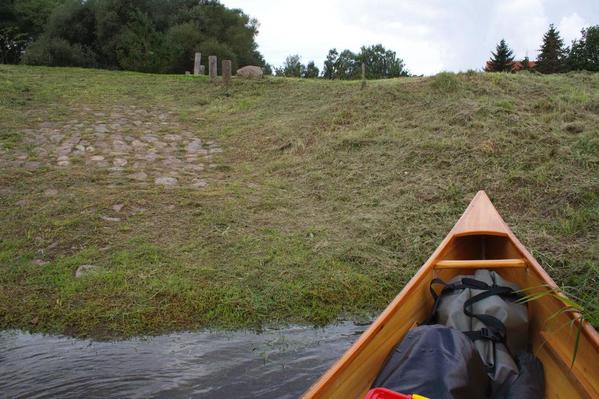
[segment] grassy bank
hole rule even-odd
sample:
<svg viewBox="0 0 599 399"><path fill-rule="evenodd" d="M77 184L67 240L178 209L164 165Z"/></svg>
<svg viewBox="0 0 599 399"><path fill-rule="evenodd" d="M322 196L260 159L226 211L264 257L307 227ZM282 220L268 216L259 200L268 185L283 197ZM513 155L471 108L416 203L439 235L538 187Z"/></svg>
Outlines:
<svg viewBox="0 0 599 399"><path fill-rule="evenodd" d="M485 189L515 232L557 281L592 309L599 300L599 74L537 75L467 74L370 82L362 92L359 83L267 78L260 82L234 81L230 90L190 77L87 70L0 66L0 328L21 328L103 338L207 327L238 328L293 322L323 324L342 318L360 318L381 310L402 287L443 238L477 190ZM71 139L83 146L59 159L62 142ZM99 267L98 271L76 279L75 270L86 263ZM166 174L177 181L173 186L158 184L155 179ZM195 137L203 141L194 154L189 146ZM115 134L122 138L123 145L110 141ZM599 320L596 310L590 312L596 326Z"/></svg>

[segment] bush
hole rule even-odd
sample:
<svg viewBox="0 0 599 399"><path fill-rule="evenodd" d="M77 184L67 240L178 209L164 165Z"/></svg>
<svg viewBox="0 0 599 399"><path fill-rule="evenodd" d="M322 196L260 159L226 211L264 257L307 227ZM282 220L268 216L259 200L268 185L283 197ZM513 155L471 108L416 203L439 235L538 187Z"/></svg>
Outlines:
<svg viewBox="0 0 599 399"><path fill-rule="evenodd" d="M205 67L206 71L208 71L208 56L213 55L217 56L217 68L219 75L221 72L222 60L232 60L232 70L235 71L239 65L236 54L233 51L227 44L220 42L212 38L205 41L200 44L199 49L202 54L202 63Z"/></svg>
<svg viewBox="0 0 599 399"><path fill-rule="evenodd" d="M203 41L202 36L193 23L184 23L171 27L166 34L166 47L168 54L167 70L163 72L178 73L183 73L186 71L191 71L194 65L194 55L199 49L199 44ZM204 62L207 58L207 54L203 54Z"/></svg>
<svg viewBox="0 0 599 399"><path fill-rule="evenodd" d="M162 64L166 62L165 58L162 53L164 48L161 35L156 32L150 19L145 15L138 12L135 17L135 21L130 22L117 38L116 43L116 51L118 64L122 69L139 71L144 72L158 72L163 69Z"/></svg>
<svg viewBox="0 0 599 399"><path fill-rule="evenodd" d="M11 0L7 11L0 0L0 59L4 62L18 61L23 47L32 42L26 62L32 64L75 66L96 66L112 69L124 69L148 72L170 72L181 73L193 67L194 53L199 50L207 61L207 55L215 55L221 60L230 59L234 70L240 65L265 65L265 61L257 49L255 38L258 32L258 22L238 9L229 9L216 0ZM25 2L37 17L37 3L55 4L39 17L39 30L44 32L41 36L24 35L19 26L23 23L13 16L15 7L12 3L19 4L22 9ZM45 18L50 9L54 9L50 16Z"/></svg>
<svg viewBox="0 0 599 399"><path fill-rule="evenodd" d="M436 90L442 92L448 93L457 91L460 85L459 81L457 77L454 73L448 72L441 72L432 78L431 86Z"/></svg>
<svg viewBox="0 0 599 399"><path fill-rule="evenodd" d="M71 44L66 40L57 38L50 39L44 36L28 46L23 56L22 63L31 65L66 66L93 67L97 65L97 57L93 51L78 44Z"/></svg>

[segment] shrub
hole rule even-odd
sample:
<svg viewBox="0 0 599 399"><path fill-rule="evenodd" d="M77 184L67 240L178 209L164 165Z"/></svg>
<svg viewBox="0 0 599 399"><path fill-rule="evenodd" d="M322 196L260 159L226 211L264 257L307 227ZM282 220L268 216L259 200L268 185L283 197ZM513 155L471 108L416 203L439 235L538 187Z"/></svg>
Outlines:
<svg viewBox="0 0 599 399"><path fill-rule="evenodd" d="M199 49L199 45L202 41L202 36L195 26L191 23L184 23L171 27L166 34L166 46L169 60L166 64L168 69L164 72L179 73L192 70L194 63L194 55ZM204 60L206 60L208 55L203 53Z"/></svg>
<svg viewBox="0 0 599 399"><path fill-rule="evenodd" d="M31 65L66 66L93 67L97 65L96 55L91 49L83 47L79 44L70 44L67 40L56 38L53 39L43 36L26 48L22 61L23 63Z"/></svg>
<svg viewBox="0 0 599 399"><path fill-rule="evenodd" d="M135 16L135 20L126 27L117 38L116 53L119 66L123 69L145 72L159 72L162 68L162 64L166 61L162 55L164 48L161 35L156 32L150 19L139 11Z"/></svg>
<svg viewBox="0 0 599 399"><path fill-rule="evenodd" d="M217 56L217 68L219 75L221 72L222 60L232 60L232 70L235 71L239 66L238 60L236 55L234 52L226 43L220 42L215 39L211 38L200 43L199 50L202 54L202 64L206 66L206 71L208 71L208 56L213 55Z"/></svg>
<svg viewBox="0 0 599 399"><path fill-rule="evenodd" d="M459 88L459 81L455 74L451 72L441 72L433 77L432 80L431 85L434 89L438 91L447 93L454 92Z"/></svg>

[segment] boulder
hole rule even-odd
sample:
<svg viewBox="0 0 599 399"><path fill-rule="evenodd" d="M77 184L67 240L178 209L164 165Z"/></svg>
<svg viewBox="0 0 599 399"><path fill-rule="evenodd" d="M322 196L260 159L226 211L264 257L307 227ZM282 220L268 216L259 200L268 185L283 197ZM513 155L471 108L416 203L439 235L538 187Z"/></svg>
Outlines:
<svg viewBox="0 0 599 399"><path fill-rule="evenodd" d="M257 66L246 66L237 70L236 75L243 78L262 78L263 76L263 69Z"/></svg>

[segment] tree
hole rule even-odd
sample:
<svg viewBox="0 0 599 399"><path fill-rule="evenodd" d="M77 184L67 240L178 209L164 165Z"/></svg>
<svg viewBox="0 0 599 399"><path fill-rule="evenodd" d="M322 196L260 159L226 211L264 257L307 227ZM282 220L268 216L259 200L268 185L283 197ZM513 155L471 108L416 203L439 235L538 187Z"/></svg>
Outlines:
<svg viewBox="0 0 599 399"><path fill-rule="evenodd" d="M304 78L317 78L319 75L319 68L317 67L316 66L314 61L310 61L305 67L305 71L303 75Z"/></svg>
<svg viewBox="0 0 599 399"><path fill-rule="evenodd" d="M326 79L335 79L335 66L339 55L336 49L334 48L328 51L329 52L324 62L323 74L322 77Z"/></svg>
<svg viewBox="0 0 599 399"><path fill-rule="evenodd" d="M265 63L265 64L262 69L263 69L263 73L265 76L269 76L273 75L273 67L271 64L267 63Z"/></svg>
<svg viewBox="0 0 599 399"><path fill-rule="evenodd" d="M161 63L166 59L161 52L165 48L162 41L164 37L157 32L151 20L147 15L137 11L135 17L120 34L118 38L116 52L119 66L127 70L134 70L144 72L159 72L163 70Z"/></svg>
<svg viewBox="0 0 599 399"><path fill-rule="evenodd" d="M553 24L551 24L548 31L544 34L542 46L539 50L540 52L537 62L537 69L539 72L548 74L562 72L565 70L566 52L563 41L558 31Z"/></svg>
<svg viewBox="0 0 599 399"><path fill-rule="evenodd" d="M349 50L344 50L340 53L335 49L330 50L324 62L323 78L330 79L343 79L348 80L361 78L361 67L362 63L366 63L366 79L377 79L392 78L402 76L408 76L409 74L402 59L397 57L395 52L384 48L381 44L367 46L362 46L359 53L356 54Z"/></svg>
<svg viewBox="0 0 599 399"><path fill-rule="evenodd" d="M582 36L581 39L573 41L568 57L568 66L574 70L580 70L599 71L599 25L595 25L581 31Z"/></svg>
<svg viewBox="0 0 599 399"><path fill-rule="evenodd" d="M509 47L504 39L500 39L502 40L497 44L495 52L492 52L492 57L487 63L484 71L491 72L512 72L513 64L514 59L513 52Z"/></svg>
<svg viewBox="0 0 599 399"><path fill-rule="evenodd" d="M257 20L251 18L239 9L229 9L216 0L0 0L0 60L12 58L26 45L24 61L49 65L59 60L61 64L72 59L73 65L81 65L82 56L94 60L93 65L111 69L126 69L153 72L181 73L192 68L195 51L203 54L202 60L206 66L208 55L215 55L220 59L231 59L233 69L247 65L265 66L266 62L257 49L256 37L259 25ZM19 15L40 25L39 34L22 37L14 28L20 26ZM39 8L40 16L34 13ZM43 17L44 13L49 13L49 17ZM12 30L2 29L9 26ZM17 46L24 39L24 44Z"/></svg>
<svg viewBox="0 0 599 399"><path fill-rule="evenodd" d="M15 26L8 26L6 27L0 28L0 64L14 64L19 62L22 53L29 43L29 38L26 33L21 32Z"/></svg>
<svg viewBox="0 0 599 399"><path fill-rule="evenodd" d="M97 66L98 57L94 48L95 34L95 19L93 9L89 3L83 3L77 0L67 0L58 5L47 19L43 33L25 49L22 61L27 64L36 65L65 66L92 67Z"/></svg>
<svg viewBox="0 0 599 399"><path fill-rule="evenodd" d="M90 49L79 44L72 44L63 39L57 38L50 39L46 36L42 36L28 47L26 52L23 57L23 62L30 65L72 66L83 67L95 67L97 63L94 52Z"/></svg>
<svg viewBox="0 0 599 399"><path fill-rule="evenodd" d="M344 80L359 79L361 75L361 64L358 59L357 55L351 51L346 49L340 53L336 61L335 66L335 71L334 78Z"/></svg>
<svg viewBox="0 0 599 399"><path fill-rule="evenodd" d="M40 36L53 9L65 0L2 0L0 3L0 63L19 63L24 50L29 44Z"/></svg>
<svg viewBox="0 0 599 399"><path fill-rule="evenodd" d="M196 28L194 24L190 22L184 22L170 27L166 33L164 45L165 47L164 56L167 57L165 68L174 73L182 71L191 71L194 64L195 53L200 50L200 44L203 39L202 35Z"/></svg>
<svg viewBox="0 0 599 399"><path fill-rule="evenodd" d="M408 72L405 68L403 60L397 57L395 52L384 48L381 43L376 45L368 46L362 46L360 52L356 57L358 63L359 73L361 73L361 64L362 62L366 64L366 79L378 79L391 78L403 76L408 76Z"/></svg>
<svg viewBox="0 0 599 399"><path fill-rule="evenodd" d="M300 59L301 59L299 55L289 55L286 59L282 67L276 69L276 76L293 77L302 77L305 72L305 66L301 64Z"/></svg>

